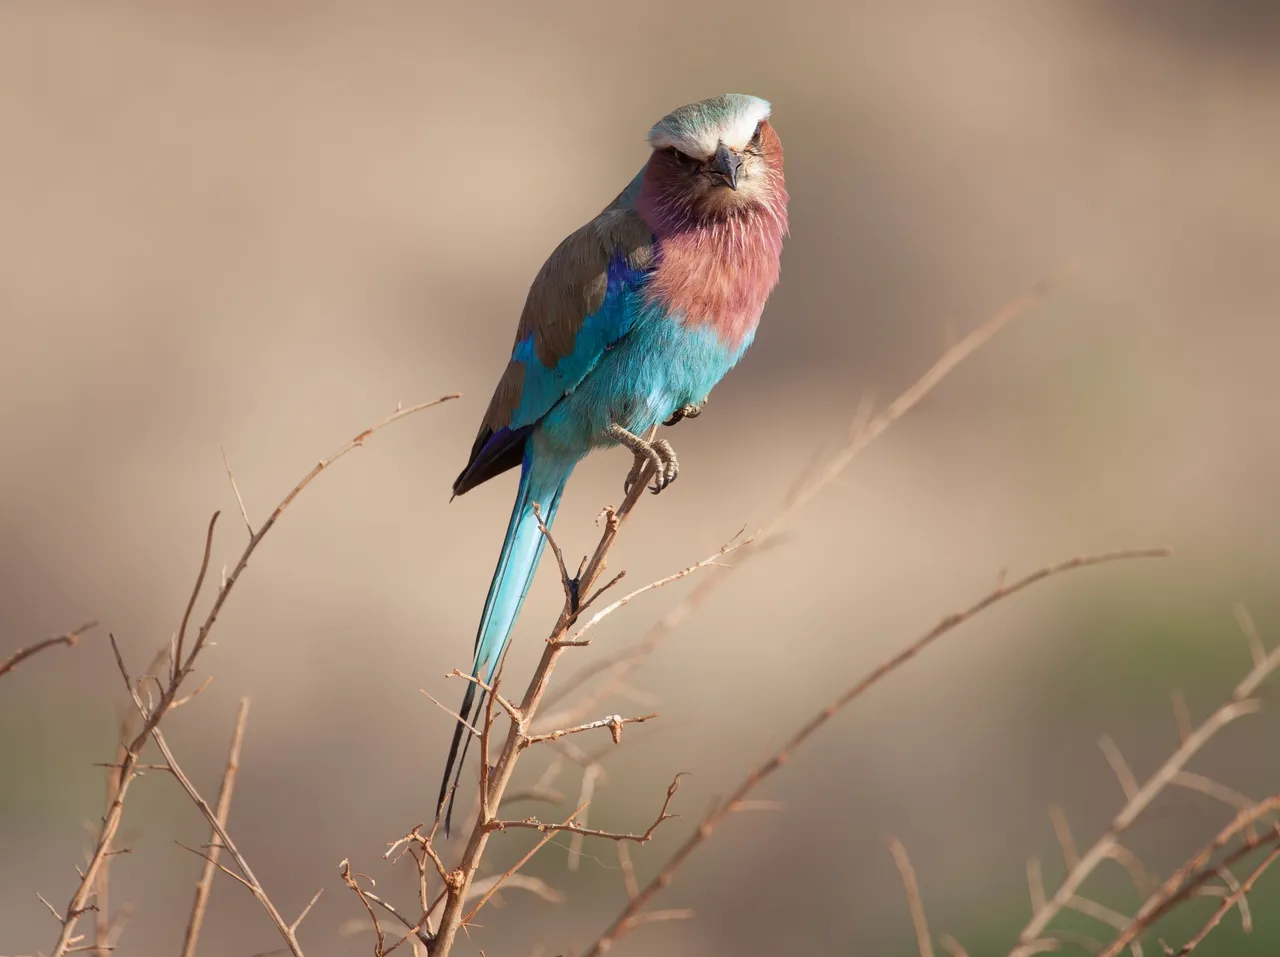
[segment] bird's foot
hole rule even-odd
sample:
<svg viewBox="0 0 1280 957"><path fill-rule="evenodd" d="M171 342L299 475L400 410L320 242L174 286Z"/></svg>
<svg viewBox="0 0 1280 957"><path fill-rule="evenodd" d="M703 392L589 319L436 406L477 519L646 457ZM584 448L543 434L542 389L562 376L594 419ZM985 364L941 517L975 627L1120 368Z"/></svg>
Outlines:
<svg viewBox="0 0 1280 957"><path fill-rule="evenodd" d="M705 403L705 399L703 403L693 404L684 406L676 410L667 420L662 423L665 426L673 426L684 419L689 418L696 418L702 411Z"/></svg>
<svg viewBox="0 0 1280 957"><path fill-rule="evenodd" d="M649 488L653 494L657 494L675 481L679 473L679 463L671 443L664 439L658 439L652 444L662 459L662 467L655 478L655 484Z"/></svg>
<svg viewBox="0 0 1280 957"><path fill-rule="evenodd" d="M609 427L609 436L632 451L635 456L633 465L624 482L624 494L629 494L633 486L639 479L648 464L652 464L655 474L654 483L649 487L652 494L657 494L674 482L679 472L678 460L670 443L665 440L647 441L615 424Z"/></svg>

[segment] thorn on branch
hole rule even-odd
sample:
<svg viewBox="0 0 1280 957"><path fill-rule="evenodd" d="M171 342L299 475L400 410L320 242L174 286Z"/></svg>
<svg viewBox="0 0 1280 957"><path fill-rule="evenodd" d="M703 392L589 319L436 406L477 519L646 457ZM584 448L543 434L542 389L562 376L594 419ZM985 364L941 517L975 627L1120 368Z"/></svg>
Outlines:
<svg viewBox="0 0 1280 957"><path fill-rule="evenodd" d="M419 691L444 712L452 717L472 734L480 738L481 732L468 722L455 710L448 707L424 689ZM462 674L456 668L448 677Z"/></svg>
<svg viewBox="0 0 1280 957"><path fill-rule="evenodd" d="M628 929L630 919L670 882L674 873L683 863L731 813L731 808L749 794L764 780L785 765L791 754L837 714L886 677L906 664L937 640L993 605L1021 592L1046 579L1069 571L1121 560L1166 557L1169 549L1153 549L1128 549L1076 557L1042 568L981 598L965 610L945 617L933 628L849 687L807 721L766 761L752 768L727 799L710 809L691 836L680 845L668 861L586 952L583 957L601 957ZM1048 923L1049 911L1057 911L1051 902L1042 914L1033 919L1033 924ZM1025 942L1042 940L1041 925ZM924 394L929 389L919 384L910 392ZM809 500L807 493L797 498L799 505ZM1105 856L1105 846L1089 853Z"/></svg>
<svg viewBox="0 0 1280 957"><path fill-rule="evenodd" d="M488 695L490 699L497 702L518 726L522 721L523 717L519 709L511 702L498 693L495 686L485 682L477 676L468 674L455 668L445 676L448 677L460 678L476 685ZM475 733L480 736L480 731L470 728Z"/></svg>
<svg viewBox="0 0 1280 957"><path fill-rule="evenodd" d="M1079 853L1064 810L1060 805L1054 804L1049 807L1049 815L1063 855L1064 862L1069 871L1079 864Z"/></svg>
<svg viewBox="0 0 1280 957"><path fill-rule="evenodd" d="M1099 741L1099 746L1116 776L1128 801L1133 801L1140 789L1133 773L1114 741L1109 735L1103 735Z"/></svg>
<svg viewBox="0 0 1280 957"><path fill-rule="evenodd" d="M1237 624L1249 647L1255 669L1262 666L1266 663L1267 653L1265 647L1252 616L1244 605L1237 602L1232 608L1232 612Z"/></svg>
<svg viewBox="0 0 1280 957"><path fill-rule="evenodd" d="M1046 907L1047 900L1041 863L1039 857L1034 855L1027 858L1026 869L1031 905L1031 911L1033 915L1038 913Z"/></svg>
<svg viewBox="0 0 1280 957"><path fill-rule="evenodd" d="M296 933L298 928L310 912L323 893L324 888L322 886L315 894L301 912L298 917L289 927L290 932Z"/></svg>

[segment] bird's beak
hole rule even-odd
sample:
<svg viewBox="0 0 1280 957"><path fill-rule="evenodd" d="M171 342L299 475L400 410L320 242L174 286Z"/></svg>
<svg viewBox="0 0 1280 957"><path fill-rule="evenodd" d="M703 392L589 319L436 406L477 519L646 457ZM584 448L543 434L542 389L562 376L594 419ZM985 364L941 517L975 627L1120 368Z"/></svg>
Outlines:
<svg viewBox="0 0 1280 957"><path fill-rule="evenodd" d="M743 157L720 142L711 163L711 169L722 178L731 189L736 190L739 175L743 162Z"/></svg>

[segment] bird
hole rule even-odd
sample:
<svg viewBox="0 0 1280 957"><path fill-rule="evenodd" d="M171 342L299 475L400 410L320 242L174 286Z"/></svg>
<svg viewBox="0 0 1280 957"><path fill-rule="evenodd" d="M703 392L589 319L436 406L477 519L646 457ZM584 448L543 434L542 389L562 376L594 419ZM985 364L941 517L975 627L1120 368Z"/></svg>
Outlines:
<svg viewBox="0 0 1280 957"><path fill-rule="evenodd" d="M628 493L646 461L654 466L653 494L663 491L679 476L678 458L668 440L645 438L659 424L670 426L700 414L711 390L738 361L753 341L765 303L779 281L781 250L788 226L782 143L770 122L773 107L767 100L744 94L724 94L676 108L656 123L646 136L650 153L642 169L606 208L559 244L537 274L527 294L510 359L492 395L466 465L452 486L455 497L511 469L520 468L515 502L477 630L471 676L489 685L501 661L546 542L539 520L549 528L575 465L594 449L621 446L633 452L636 464L623 487ZM448 834L453 803L449 780L456 765L459 779L473 731L467 721L483 707L484 693L470 680L460 708L441 785L436 817L449 799L444 825Z"/></svg>

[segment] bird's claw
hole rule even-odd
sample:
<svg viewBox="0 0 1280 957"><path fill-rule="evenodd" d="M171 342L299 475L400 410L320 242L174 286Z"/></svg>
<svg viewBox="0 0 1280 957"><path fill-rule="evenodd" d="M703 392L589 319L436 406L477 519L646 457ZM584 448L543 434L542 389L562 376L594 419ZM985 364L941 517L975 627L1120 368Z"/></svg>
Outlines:
<svg viewBox="0 0 1280 957"><path fill-rule="evenodd" d="M675 410L669 418L662 423L665 426L673 426L684 419L689 418L695 418L702 413L703 404L699 403L684 406Z"/></svg>
<svg viewBox="0 0 1280 957"><path fill-rule="evenodd" d="M648 465L652 465L654 472L654 483L648 487L653 494L657 494L674 482L679 472L679 464L672 446L665 440L656 440L651 443L614 424L609 430L611 437L632 451L635 457L632 467L624 481L624 493L629 495Z"/></svg>
<svg viewBox="0 0 1280 957"><path fill-rule="evenodd" d="M658 460L655 464L655 481L649 488L652 494L658 494L675 481L679 473L679 463L673 448L668 441L660 439L653 443L654 450L658 455Z"/></svg>
<svg viewBox="0 0 1280 957"><path fill-rule="evenodd" d="M636 452L632 466L628 474L624 480L624 495L629 495L633 486L638 482L642 473L651 460L648 455L642 452ZM660 470L660 464L654 466Z"/></svg>

